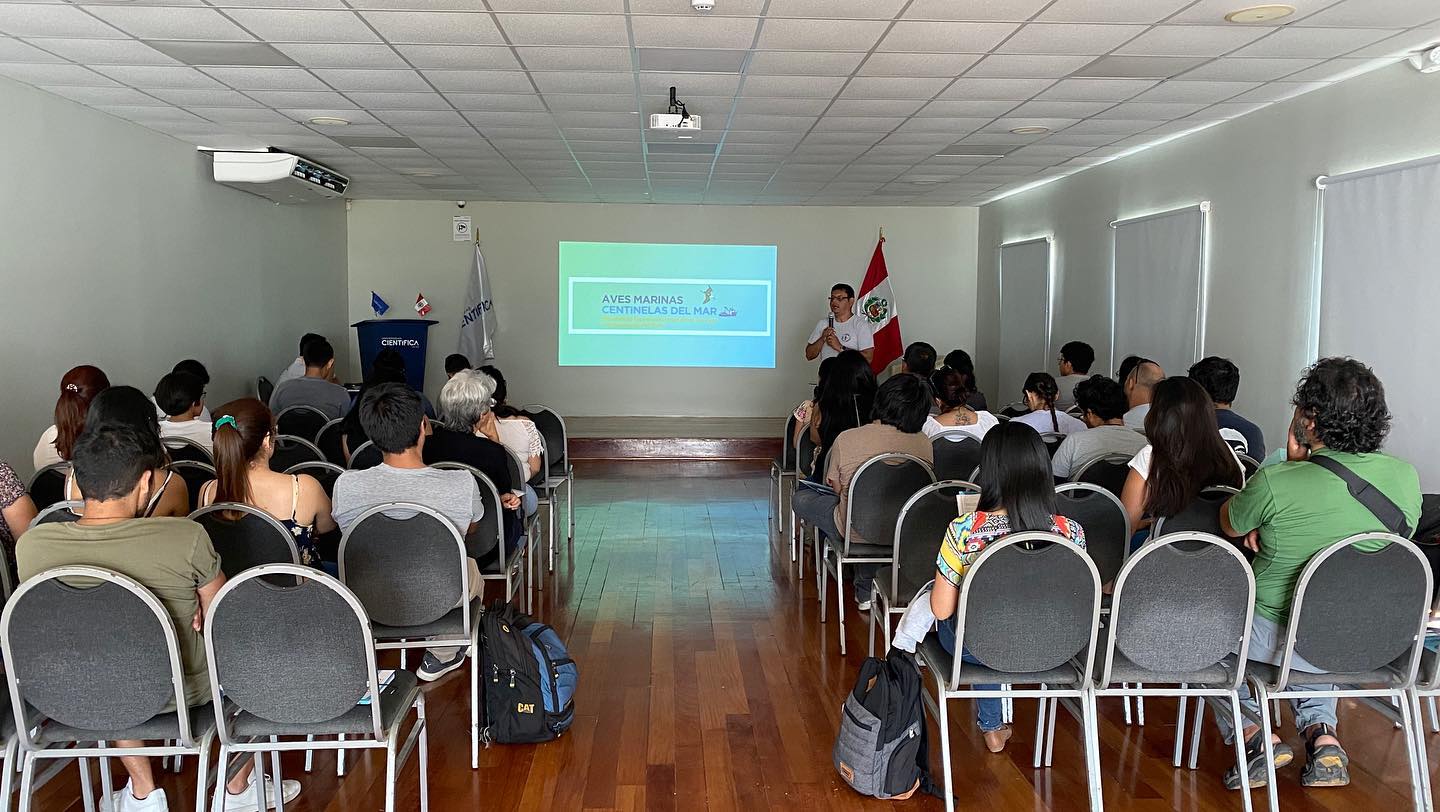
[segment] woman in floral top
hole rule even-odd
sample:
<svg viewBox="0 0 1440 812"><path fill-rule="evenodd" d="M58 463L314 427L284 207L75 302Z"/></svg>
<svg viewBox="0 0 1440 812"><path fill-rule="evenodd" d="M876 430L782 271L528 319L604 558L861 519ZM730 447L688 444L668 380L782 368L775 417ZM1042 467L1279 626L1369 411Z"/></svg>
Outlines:
<svg viewBox="0 0 1440 812"><path fill-rule="evenodd" d="M961 580L988 544L1015 532L1038 531L1053 533L1084 547L1084 531L1078 523L1055 514L1056 502L1048 452L1036 431L1029 426L1015 421L1002 424L987 432L982 443L979 483L982 489L977 510L961 515L950 524L939 549L935 585L930 597L932 610L938 621L939 640L948 652L955 654L955 617ZM990 752L1002 752L1012 732L1002 721L1000 699L977 699L977 722ZM983 665L966 651L961 651L962 662ZM977 690L996 690L996 685L976 685Z"/></svg>
<svg viewBox="0 0 1440 812"><path fill-rule="evenodd" d="M7 564L11 572L15 573L15 543L18 538L28 527L37 514L37 510L25 487L8 463L0 462L0 544L3 548Z"/></svg>

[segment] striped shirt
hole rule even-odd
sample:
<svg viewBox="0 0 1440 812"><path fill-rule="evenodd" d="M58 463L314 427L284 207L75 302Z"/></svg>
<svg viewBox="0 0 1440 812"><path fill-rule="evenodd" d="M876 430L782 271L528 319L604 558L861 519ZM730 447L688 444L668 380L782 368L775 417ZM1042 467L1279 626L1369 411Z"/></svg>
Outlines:
<svg viewBox="0 0 1440 812"><path fill-rule="evenodd" d="M1012 533L1008 515L977 511L961 515L949 524L937 558L937 568L940 574L954 586L959 587L965 574L989 543L1000 539ZM1050 532L1070 540L1083 548L1085 544L1084 530L1079 523L1062 516L1053 516Z"/></svg>

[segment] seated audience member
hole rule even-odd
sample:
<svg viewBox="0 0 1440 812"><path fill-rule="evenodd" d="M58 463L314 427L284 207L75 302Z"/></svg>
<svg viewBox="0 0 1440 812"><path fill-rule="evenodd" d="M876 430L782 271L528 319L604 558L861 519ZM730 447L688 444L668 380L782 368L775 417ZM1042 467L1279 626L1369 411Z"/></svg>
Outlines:
<svg viewBox="0 0 1440 812"><path fill-rule="evenodd" d="M351 400L350 394L344 387L332 382L335 357L333 348L327 340L319 337L306 344L304 351L305 370L303 376L291 379L277 386L271 396L269 406L273 413L277 414L293 406L309 406L321 410L330 420L344 416L350 408Z"/></svg>
<svg viewBox="0 0 1440 812"><path fill-rule="evenodd" d="M1095 375L1074 387L1077 404L1082 411L1081 420L1089 428L1068 435L1058 448L1052 460L1053 475L1057 478L1069 478L1093 461L1111 455L1135 456L1146 444L1146 438L1139 433L1123 425L1123 416L1127 410L1127 401L1121 386L1113 380L1102 375Z"/></svg>
<svg viewBox="0 0 1440 812"><path fill-rule="evenodd" d="M149 397L136 388L128 386L114 386L96 396L88 411L84 431L88 432L102 427L113 426L129 427L160 439L160 431L153 404ZM191 500L185 479L162 467L170 461L162 443L163 460L152 474L151 500L142 516L147 517L187 517ZM81 499L73 473L66 485L67 499Z"/></svg>
<svg viewBox="0 0 1440 812"><path fill-rule="evenodd" d="M1255 607L1248 655L1251 660L1279 665L1296 584L1301 571L1313 555L1339 540L1355 534L1386 531L1374 514L1350 494L1343 480L1311 460L1324 457L1344 466L1398 506L1412 528L1418 524L1421 507L1420 483L1413 465L1380 452L1391 422L1382 384L1370 368L1351 358L1325 358L1304 372L1293 398L1294 414L1285 450L1287 461L1261 469L1220 510L1221 524L1229 535L1245 537L1245 544L1255 551ZM1348 758L1336 736L1336 699L1291 700L1296 724L1306 742L1306 762L1300 776L1303 786L1342 786L1349 783ZM1246 744L1250 786L1261 786L1267 780L1260 726L1247 723L1242 735ZM1277 768L1294 759L1290 748L1272 734ZM1297 672L1317 671L1297 652L1290 664ZM1227 714L1217 714L1226 741L1234 741ZM1257 715L1260 709L1242 685L1242 703ZM1234 767L1226 776L1226 785L1233 789L1242 785ZM1367 544L1361 548L1374 551L1384 544ZM1314 685L1314 690L1330 690L1334 685Z"/></svg>
<svg viewBox="0 0 1440 812"><path fill-rule="evenodd" d="M954 369L944 367L931 374L930 385L939 414L928 416L922 430L927 436L932 438L944 431L958 428L979 439L1000 422L997 417L987 411L977 411L966 405L970 394L967 388L966 377Z"/></svg>
<svg viewBox="0 0 1440 812"><path fill-rule="evenodd" d="M1214 422L1214 409L1209 397L1199 385L1189 378L1176 377L1162 380L1155 386L1153 407L1147 413L1144 438L1149 442L1132 459L1121 497L1135 531L1147 527L1153 520L1176 515L1197 499L1204 488L1212 486L1241 487L1245 474L1231 449L1219 435Z"/></svg>
<svg viewBox="0 0 1440 812"><path fill-rule="evenodd" d="M804 486L798 487L794 495L794 511L798 516L819 529L835 544L841 543L852 478L864 463L877 455L889 453L910 454L930 464L933 460L930 440L922 431L928 413L931 397L927 383L914 375L896 375L880 386L875 396L874 421L845 431L836 438L827 460L824 481L835 492L827 493ZM880 565L853 565L855 595L862 611L869 609L873 577ZM866 543L858 534L848 540L853 544Z"/></svg>
<svg viewBox="0 0 1440 812"><path fill-rule="evenodd" d="M110 387L110 382L103 371L93 366L83 365L72 368L64 375L60 383L60 393L54 409L54 424L43 432L35 447L32 459L36 470L52 464L69 461L74 444L84 427L90 404L97 395Z"/></svg>
<svg viewBox="0 0 1440 812"><path fill-rule="evenodd" d="M286 381L304 376L306 367L304 357L304 348L311 340L324 340L324 337L313 333L306 333L299 341L299 355L286 369L281 372L274 383L277 388Z"/></svg>
<svg viewBox="0 0 1440 812"><path fill-rule="evenodd" d="M179 362L172 368L171 372L192 374L199 378L204 389L210 382L210 375L202 363L193 359L187 359ZM211 422L212 418L208 407L203 404L198 419L206 423ZM168 416L156 400L157 418L163 422Z"/></svg>
<svg viewBox="0 0 1440 812"><path fill-rule="evenodd" d="M937 352L933 346L924 342L915 342L906 347L902 359L900 372L915 374L927 380L936 368Z"/></svg>
<svg viewBox="0 0 1440 812"><path fill-rule="evenodd" d="M207 450L211 450L211 423L200 418L206 395L204 384L199 377L187 372L172 372L161 378L153 394L153 400L167 416L159 422L159 430L162 438L181 438L195 442Z"/></svg>
<svg viewBox="0 0 1440 812"><path fill-rule="evenodd" d="M0 461L0 544L3 548L6 561L14 573L15 569L15 542L26 531L38 512L24 484L8 464Z"/></svg>
<svg viewBox="0 0 1440 812"><path fill-rule="evenodd" d="M1058 369L1061 376L1057 381L1059 393L1056 400L1057 409L1068 410L1076 405L1074 388L1088 379L1095 357L1094 349L1086 342L1072 341L1062 345L1058 360Z"/></svg>
<svg viewBox="0 0 1440 812"><path fill-rule="evenodd" d="M1067 435L1085 430L1086 425L1076 418L1056 408L1058 389L1055 379L1047 373L1037 372L1029 374L1023 386L1023 397L1029 412L1011 419L1030 426L1040 433L1055 433Z"/></svg>
<svg viewBox="0 0 1440 812"><path fill-rule="evenodd" d="M1137 365L1146 359L1137 355L1129 355L1122 360L1116 372L1115 380L1123 386Z"/></svg>
<svg viewBox="0 0 1440 812"><path fill-rule="evenodd" d="M981 493L976 510L953 519L940 545L934 588L930 595L930 606L938 622L937 634L946 651L955 654L955 616L960 586L967 571L987 545L1012 533L1035 531L1053 533L1084 548L1086 542L1082 526L1058 514L1048 452L1036 431L1027 425L1012 420L988 432L982 443L979 482ZM1003 722L1000 699L977 699L977 724L990 753L1001 753L1012 733ZM965 650L960 653L964 662L984 665ZM976 685L975 689L999 689L992 685Z"/></svg>
<svg viewBox="0 0 1440 812"><path fill-rule="evenodd" d="M462 354L457 353L446 356L444 366L447 379L453 378L455 374L463 370L471 369L471 364L467 357Z"/></svg>
<svg viewBox="0 0 1440 812"><path fill-rule="evenodd" d="M853 288L849 284L839 283L832 287L828 302L831 313L828 317L819 321L807 340L804 357L810 361L832 357L847 349L861 352L868 361L872 359L874 351L872 326L866 316L854 314L855 296Z"/></svg>
<svg viewBox="0 0 1440 812"><path fill-rule="evenodd" d="M846 350L835 357L811 423L811 439L816 448L812 471L805 474L820 481L824 473L820 466L838 436L843 432L869 423L872 418L877 389L876 378L867 359L860 353L853 350Z"/></svg>
<svg viewBox="0 0 1440 812"><path fill-rule="evenodd" d="M812 391L812 396L801 403L794 411L795 423L793 436L789 440L792 445L798 448L801 435L809 430L810 424L833 362L833 358L826 358L819 364L817 382Z"/></svg>
<svg viewBox="0 0 1440 812"><path fill-rule="evenodd" d="M369 440L361 424L359 405L367 393L376 386L387 383L396 383L408 386L403 369L396 369L392 364L382 363L378 357L369 375L363 383L353 399L352 404L346 413L341 424L342 443L345 459L348 461L353 453ZM386 352L382 351L379 355L383 356Z"/></svg>
<svg viewBox="0 0 1440 812"><path fill-rule="evenodd" d="M203 636L204 614L225 581L220 562L203 527L181 518L145 518L158 482L154 474L165 458L157 433L121 424L88 427L74 447L73 464L85 506L79 521L43 524L24 534L16 551L22 581L59 566L86 565L112 570L137 581L159 599L173 623L180 655L186 704L198 713L212 699ZM102 807L119 812L163 812L169 808L164 790L156 787L149 757L121 759L131 781L102 802ZM251 765L247 759L245 765L227 785L226 810L254 810ZM288 780L282 782L283 799L290 801L300 792L299 782ZM123 747L141 746L141 740L113 742ZM144 398L146 411L153 417L154 410ZM267 777L266 797L272 796Z"/></svg>
<svg viewBox="0 0 1440 812"><path fill-rule="evenodd" d="M330 500L318 480L306 474L291 475L272 471L269 462L275 447L275 424L271 411L258 399L242 398L225 404L217 410L219 416L214 424L214 454L217 479L201 486L200 504L239 503L256 507L277 520L292 534L303 564L322 569L322 559L316 543L317 536L335 530L337 526L331 514Z"/></svg>
<svg viewBox="0 0 1440 812"><path fill-rule="evenodd" d="M479 371L494 380L493 409L497 419L497 432L501 443L520 459L527 483L541 472L543 464L544 438L532 420L524 415L521 411L508 403L508 390L505 378L498 368L492 365L481 366ZM536 499L535 491L527 484L525 488L525 511L527 515L534 514Z"/></svg>
<svg viewBox="0 0 1440 812"><path fill-rule="evenodd" d="M1222 430L1236 431L1246 442L1246 455L1262 461L1266 455L1263 433L1258 426L1233 411L1232 404L1237 394L1241 375L1235 364L1228 359L1212 356L1203 359L1190 367L1187 374L1204 388L1214 402L1218 427Z"/></svg>
<svg viewBox="0 0 1440 812"><path fill-rule="evenodd" d="M467 369L455 373L441 390L439 404L443 425L433 425L431 434L424 442L423 456L425 463L450 462L464 463L480 471L494 484L504 509L503 530L508 552L518 542L523 530L517 511L521 508L525 484L513 482L510 473L509 452L499 439L496 416L490 406L495 388L494 380L480 372ZM530 512L536 509L532 501Z"/></svg>
<svg viewBox="0 0 1440 812"><path fill-rule="evenodd" d="M976 411L988 411L988 405L985 395L979 391L976 381L973 361L968 353L961 349L955 349L946 355L944 361L945 366L955 370L965 376L967 389L970 393L967 402L967 406Z"/></svg>
<svg viewBox="0 0 1440 812"><path fill-rule="evenodd" d="M1144 430L1155 386L1166 378L1162 368L1154 362L1141 358L1124 380L1123 384L1129 405L1129 409L1123 419L1126 426L1138 430Z"/></svg>
<svg viewBox="0 0 1440 812"><path fill-rule="evenodd" d="M464 537L469 535L483 515L484 503L475 480L467 471L440 470L427 467L422 452L430 427L419 394L402 383L383 383L370 388L358 406L365 433L383 455L383 463L365 470L349 470L338 477L333 489L333 514L342 531L348 531L367 509L393 502L408 502L431 508L443 515ZM415 675L429 682L463 665L465 650L457 646L429 649ZM461 600L479 597L481 589L480 573L474 557L467 557L471 594ZM385 515L402 520L415 514L398 511Z"/></svg>

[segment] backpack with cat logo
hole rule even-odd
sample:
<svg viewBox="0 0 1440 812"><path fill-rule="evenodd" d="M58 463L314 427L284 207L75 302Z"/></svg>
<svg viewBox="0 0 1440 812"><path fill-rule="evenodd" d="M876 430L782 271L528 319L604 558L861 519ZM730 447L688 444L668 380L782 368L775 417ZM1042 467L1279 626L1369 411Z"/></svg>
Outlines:
<svg viewBox="0 0 1440 812"><path fill-rule="evenodd" d="M862 666L855 687L844 702L839 733L832 754L834 766L846 782L859 793L882 799L908 800L917 790L941 797L941 793L932 781L928 766L928 736L921 695L921 677L913 655L893 647L885 658L867 658Z"/></svg>
<svg viewBox="0 0 1440 812"><path fill-rule="evenodd" d="M512 604L497 600L482 616L480 623L480 683L483 694L482 739L487 743L532 743L552 740L569 728L574 718L573 696L578 678L578 669L555 630L523 613Z"/></svg>

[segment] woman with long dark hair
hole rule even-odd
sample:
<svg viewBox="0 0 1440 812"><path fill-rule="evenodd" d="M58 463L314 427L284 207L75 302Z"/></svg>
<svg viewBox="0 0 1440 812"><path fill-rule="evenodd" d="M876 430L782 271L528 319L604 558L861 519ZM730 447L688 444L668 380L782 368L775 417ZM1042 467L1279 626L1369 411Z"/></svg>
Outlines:
<svg viewBox="0 0 1440 812"><path fill-rule="evenodd" d="M955 349L944 356L944 366L959 372L964 377L968 392L967 406L976 411L988 411L988 405L985 394L979 390L975 374L974 363L969 353L962 349Z"/></svg>
<svg viewBox="0 0 1440 812"><path fill-rule="evenodd" d="M98 394L89 405L82 434L108 426L124 426L160 437L159 423L154 404L150 397L135 387L125 386L113 386ZM184 517L188 515L190 502L188 488L183 478L164 468L153 471L152 482L157 483L142 518L155 517ZM82 499L72 473L66 484L66 499Z"/></svg>
<svg viewBox="0 0 1440 812"><path fill-rule="evenodd" d="M1059 394L1058 385L1053 376L1045 372L1035 372L1028 375L1023 385L1023 398L1030 411L1026 414L1013 418L1014 421L1024 423L1043 433L1057 433L1066 435L1086 429L1085 424L1078 419L1057 409L1056 405Z"/></svg>
<svg viewBox="0 0 1440 812"><path fill-rule="evenodd" d="M496 417L496 428L500 442L521 460L524 475L528 483L541 468L545 448L543 436L530 418L521 411L508 403L508 389L506 381L500 370L491 364L479 368L480 372L490 377L494 381L493 410ZM527 515L534 513L537 498L533 488L527 485L525 497Z"/></svg>
<svg viewBox="0 0 1440 812"><path fill-rule="evenodd" d="M1130 469L1121 498L1135 529L1147 528L1154 519L1176 515L1196 499L1204 488L1217 485L1243 487L1243 470L1234 453L1219 435L1212 402L1206 391L1194 380L1184 377L1170 377L1155 385L1151 407L1145 419L1145 434L1149 442L1129 463Z"/></svg>
<svg viewBox="0 0 1440 812"><path fill-rule="evenodd" d="M793 435L788 439L793 447L798 447L802 433L808 431L815 413L816 407L834 361L834 357L828 357L819 362L817 382L813 388L812 395L797 406L793 413L796 420Z"/></svg>
<svg viewBox="0 0 1440 812"><path fill-rule="evenodd" d="M981 492L976 511L963 514L951 523L940 546L934 589L930 596L930 606L937 620L939 639L945 649L954 655L956 611L960 588L964 575L988 544L1013 533L1036 531L1052 533L1084 547L1085 533L1079 524L1056 514L1055 486L1051 475L1049 455L1037 432L1026 424L1011 420L987 432L982 444L979 483ZM976 720L990 752L1001 752L1011 735L1009 727L1003 724L1000 699L978 699ZM963 661L983 665L966 651L961 651ZM981 690L995 686L976 685Z"/></svg>
<svg viewBox="0 0 1440 812"><path fill-rule="evenodd" d="M877 388L876 379L869 362L859 350L844 350L835 356L811 420L811 438L816 446L815 461L822 460L840 433L871 422ZM815 469L815 475L823 476L823 471Z"/></svg>
<svg viewBox="0 0 1440 812"><path fill-rule="evenodd" d="M95 366L81 365L71 369L61 378L59 395L54 410L54 424L43 432L33 451L33 463L37 471L47 465L68 461L75 442L84 428L90 405L96 396L110 387L110 382L104 372Z"/></svg>
<svg viewBox="0 0 1440 812"><path fill-rule="evenodd" d="M301 563L320 569L323 563L316 542L316 536L336 529L328 497L317 479L305 474L291 475L271 471L269 463L274 451L276 432L274 418L268 407L256 398L242 398L222 405L214 412L213 443L217 479L201 486L200 504L235 503L250 505L264 511L279 522L291 533L301 557Z"/></svg>
<svg viewBox="0 0 1440 812"><path fill-rule="evenodd" d="M947 367L943 367L933 372L929 379L934 401L940 413L928 417L922 431L931 438L944 431L958 428L981 440L987 432L999 423L999 419L987 411L974 409L969 405L971 394L967 377L958 371Z"/></svg>

